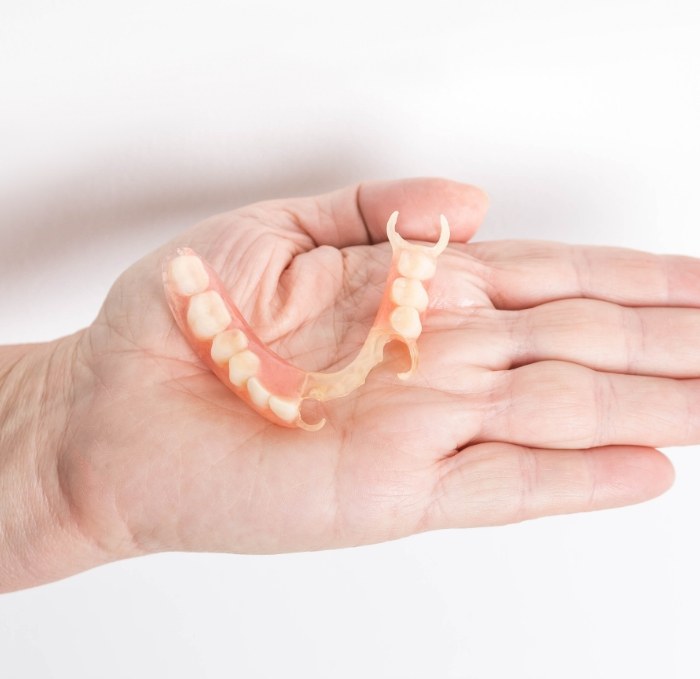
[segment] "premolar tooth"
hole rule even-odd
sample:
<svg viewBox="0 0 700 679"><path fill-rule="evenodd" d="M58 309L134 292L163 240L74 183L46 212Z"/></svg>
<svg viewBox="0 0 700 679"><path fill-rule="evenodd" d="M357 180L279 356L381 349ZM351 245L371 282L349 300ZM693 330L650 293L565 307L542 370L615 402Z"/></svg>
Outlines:
<svg viewBox="0 0 700 679"><path fill-rule="evenodd" d="M405 250L400 253L397 268L402 277L419 280L427 280L434 276L436 269L436 262L429 256L420 252Z"/></svg>
<svg viewBox="0 0 700 679"><path fill-rule="evenodd" d="M234 355L229 361L229 379L236 386L241 387L250 378L256 375L260 366L260 360L258 356L251 351L246 349Z"/></svg>
<svg viewBox="0 0 700 679"><path fill-rule="evenodd" d="M413 278L407 278L399 277L394 280L391 289L391 299L397 306L406 306L415 308L420 312L424 311L428 305L428 294L420 281Z"/></svg>
<svg viewBox="0 0 700 679"><path fill-rule="evenodd" d="M205 291L209 284L209 277L201 260L197 256L191 255L184 255L173 258L170 262L168 269L168 280L171 282L178 293L184 296L190 296Z"/></svg>
<svg viewBox="0 0 700 679"><path fill-rule="evenodd" d="M247 348L248 341L245 335L241 330L237 329L228 330L220 333L215 336L211 347L211 356L213 361L220 365L226 364L235 354Z"/></svg>
<svg viewBox="0 0 700 679"><path fill-rule="evenodd" d="M222 298L218 292L212 290L191 296L187 313L187 322L194 335L199 339L210 339L223 330L231 323L231 317Z"/></svg>
<svg viewBox="0 0 700 679"><path fill-rule="evenodd" d="M398 306L392 312L389 318L392 328L405 339L415 339L420 336L422 329L418 311L415 308L406 306Z"/></svg>
<svg viewBox="0 0 700 679"><path fill-rule="evenodd" d="M295 421L299 415L299 401L289 399L285 399L277 396L271 396L269 400L269 405L270 409L277 417L286 422L290 423Z"/></svg>
<svg viewBox="0 0 700 679"><path fill-rule="evenodd" d="M266 389L256 377L251 377L247 382L246 386L253 403L261 409L267 407L269 401L271 396L270 392Z"/></svg>

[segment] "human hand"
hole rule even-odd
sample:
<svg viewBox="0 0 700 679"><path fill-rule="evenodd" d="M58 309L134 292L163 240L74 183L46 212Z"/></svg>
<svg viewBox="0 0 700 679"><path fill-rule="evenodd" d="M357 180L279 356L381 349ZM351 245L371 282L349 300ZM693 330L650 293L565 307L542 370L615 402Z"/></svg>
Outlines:
<svg viewBox="0 0 700 679"><path fill-rule="evenodd" d="M653 446L691 444L699 441L700 358L695 350L700 338L700 311L700 294L700 260L660 257L625 250L510 241L463 244L475 233L487 206L480 190L440 179L366 184L319 197L262 203L208 219L127 270L112 289L97 320L78 337L75 355L75 397L59 453L60 484L76 526L111 559L160 550L194 550L263 553L329 548L370 543L439 528L495 525L544 515L620 506L654 497L672 484L672 467ZM176 327L165 304L160 274L162 260L178 246L190 245L213 265L256 332L271 348L297 366L310 370L336 369L354 358L373 320L391 256L384 230L389 213L400 210L403 237L434 241L440 212L448 217L454 242L440 258L419 345L419 370L407 384L395 378L407 361L400 347L387 347L387 361L372 372L364 386L345 398L323 404L329 424L317 433L279 427L260 417L227 390L196 357Z"/></svg>

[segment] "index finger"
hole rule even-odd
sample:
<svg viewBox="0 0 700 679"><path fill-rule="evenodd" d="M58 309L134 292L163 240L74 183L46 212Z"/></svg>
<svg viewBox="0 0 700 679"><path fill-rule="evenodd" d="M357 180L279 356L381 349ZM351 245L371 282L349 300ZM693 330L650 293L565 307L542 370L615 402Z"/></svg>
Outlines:
<svg viewBox="0 0 700 679"><path fill-rule="evenodd" d="M676 255L657 255L623 248L596 246L581 246L539 241L493 241L467 245L467 252L486 266L484 278L487 282L487 292L495 307L503 309L523 309L560 299L587 298L606 301L628 306L700 306L700 259Z"/></svg>

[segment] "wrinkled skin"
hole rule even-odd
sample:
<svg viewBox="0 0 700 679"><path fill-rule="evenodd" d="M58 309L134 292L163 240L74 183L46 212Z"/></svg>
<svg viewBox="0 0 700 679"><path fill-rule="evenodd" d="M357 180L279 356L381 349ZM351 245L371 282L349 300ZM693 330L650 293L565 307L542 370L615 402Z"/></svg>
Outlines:
<svg viewBox="0 0 700 679"><path fill-rule="evenodd" d="M700 311L676 308L700 305L699 262L689 258L665 259L629 251L513 241L467 244L486 212L486 198L478 189L442 179L363 184L320 197L266 202L210 218L127 270L113 287L96 322L76 337L72 406L58 461L60 483L75 524L111 559L160 550L196 550L265 553L359 545L438 528L495 525L544 515L620 506L654 497L671 485L673 473L668 460L651 446L698 443L697 384L693 378L700 374L700 359L689 350L700 340ZM305 369L337 369L353 358L371 325L391 258L384 227L391 211L400 210L398 229L408 239L435 241L440 212L449 218L453 242L440 258L420 346L419 373L407 384L395 377L407 362L400 346L393 344L363 387L347 397L323 405L329 423L318 433L278 427L257 415L231 393L198 360L169 315L162 288L160 263L179 245L190 245L213 265L259 336L284 358Z"/></svg>

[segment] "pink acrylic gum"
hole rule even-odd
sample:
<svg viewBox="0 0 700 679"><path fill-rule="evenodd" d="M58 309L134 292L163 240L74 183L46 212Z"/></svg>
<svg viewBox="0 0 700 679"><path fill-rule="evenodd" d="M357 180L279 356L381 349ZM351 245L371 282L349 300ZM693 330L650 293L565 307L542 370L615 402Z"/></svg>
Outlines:
<svg viewBox="0 0 700 679"><path fill-rule="evenodd" d="M372 327L357 356L345 368L332 372L306 372L292 365L262 343L230 298L216 272L190 248L183 248L165 262L163 277L168 304L179 328L199 357L228 388L264 417L278 425L313 430L321 429L326 419L310 425L301 418L301 403L307 399L325 401L346 396L364 383L370 371L383 360L384 347L391 341L402 341L408 349L411 363L409 370L398 377L408 379L416 369L418 356L417 340L422 331L422 320L428 307L428 286L435 272L437 259L449 241L449 227L443 215L440 219L441 231L439 241L433 247L407 242L395 230L398 213L394 212L389 219L387 231L393 254L384 292Z"/></svg>

